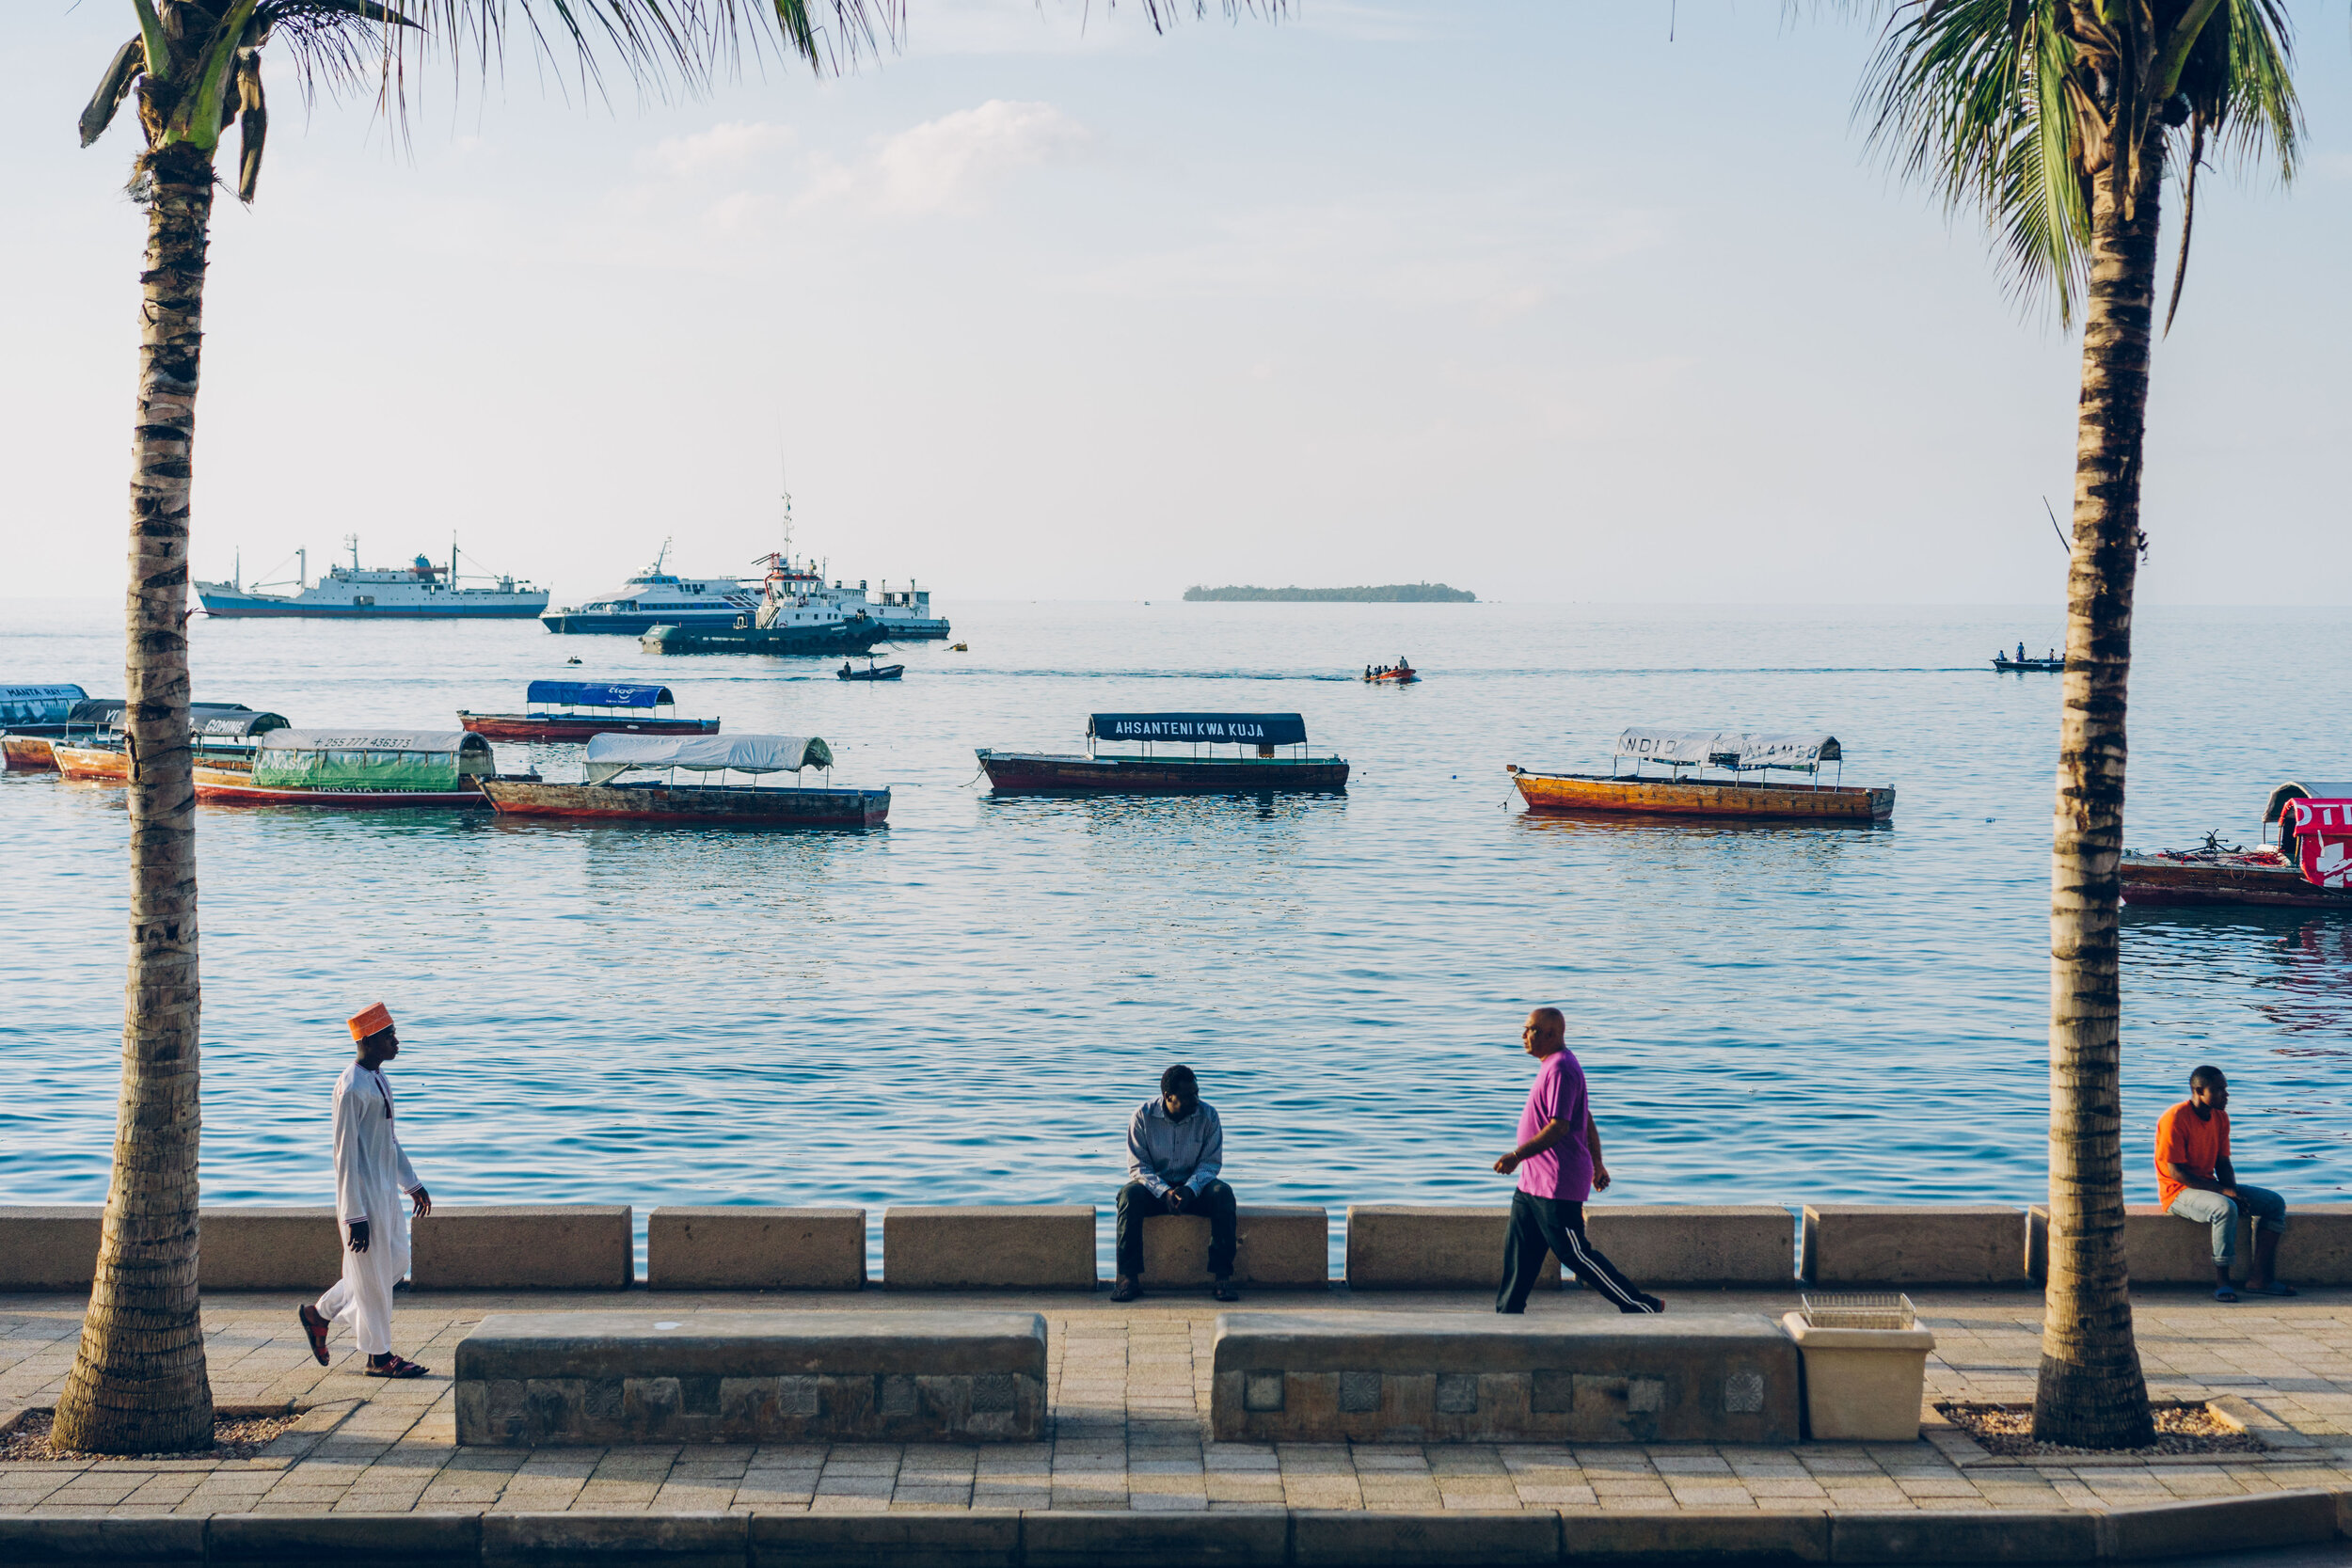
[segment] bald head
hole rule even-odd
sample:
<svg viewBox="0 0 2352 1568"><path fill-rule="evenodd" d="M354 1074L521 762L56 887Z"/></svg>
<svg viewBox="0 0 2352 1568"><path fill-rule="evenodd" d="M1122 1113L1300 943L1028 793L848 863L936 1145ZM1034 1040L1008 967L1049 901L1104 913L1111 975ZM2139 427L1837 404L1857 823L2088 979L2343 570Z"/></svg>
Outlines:
<svg viewBox="0 0 2352 1568"><path fill-rule="evenodd" d="M1564 1048L1565 1029L1565 1017L1560 1009L1550 1006L1542 1006L1532 1010L1523 1028L1522 1042L1527 1053L1539 1059L1549 1056Z"/></svg>

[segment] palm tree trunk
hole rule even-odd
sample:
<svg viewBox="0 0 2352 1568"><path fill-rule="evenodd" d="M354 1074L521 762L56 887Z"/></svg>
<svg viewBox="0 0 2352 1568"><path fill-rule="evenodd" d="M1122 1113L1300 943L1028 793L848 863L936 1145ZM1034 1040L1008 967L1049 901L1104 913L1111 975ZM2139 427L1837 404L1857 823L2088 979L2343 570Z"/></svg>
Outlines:
<svg viewBox="0 0 2352 1568"><path fill-rule="evenodd" d="M2162 126L2152 126L2130 213L2123 210L2121 174L2104 174L2097 182L2078 421L2077 473L2054 842L2051 915L2051 1098L2048 1273L2033 1434L2038 1440L2102 1449L2143 1446L2154 1436L2134 1333L2124 1251L2120 1064L2119 902L2132 603L2140 536L2138 515L2164 145Z"/></svg>
<svg viewBox="0 0 2352 1568"><path fill-rule="evenodd" d="M198 918L186 638L188 503L213 167L207 153L172 144L144 158L141 172L149 214L130 529L125 725L130 759L130 943L117 1134L97 1271L76 1359L57 1407L54 1441L72 1449L129 1454L210 1449L214 1421L197 1288L199 1105Z"/></svg>

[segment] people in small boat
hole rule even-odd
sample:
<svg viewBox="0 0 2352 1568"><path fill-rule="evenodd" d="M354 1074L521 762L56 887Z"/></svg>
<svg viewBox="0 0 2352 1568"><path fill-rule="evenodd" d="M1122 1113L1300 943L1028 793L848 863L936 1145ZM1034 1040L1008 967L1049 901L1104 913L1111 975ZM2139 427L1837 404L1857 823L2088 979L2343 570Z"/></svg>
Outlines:
<svg viewBox="0 0 2352 1568"><path fill-rule="evenodd" d="M1128 1136L1129 1180L1118 1195L1115 1238L1116 1275L1111 1298L1117 1302L1134 1301L1140 1293L1144 1270L1143 1220L1163 1214L1199 1214L1210 1222L1207 1261L1215 1300L1238 1301L1232 1280L1237 1243L1237 1212L1234 1193L1219 1178L1222 1163L1222 1126L1215 1108L1202 1101L1195 1073L1188 1066L1176 1063L1163 1071L1158 1096L1142 1103L1132 1117Z"/></svg>
<svg viewBox="0 0 2352 1568"><path fill-rule="evenodd" d="M391 1353L392 1291L409 1267L411 1251L407 1222L399 1202L405 1192L420 1217L430 1213L433 1203L400 1144L395 1129L392 1096L381 1067L400 1053L400 1043L388 1007L377 1002L347 1021L358 1056L335 1083L332 1105L332 1139L338 1225L345 1233L341 1279L314 1303L301 1306L297 1314L316 1361L328 1365L327 1335L335 1323L347 1321L367 1361L366 1376L410 1380L426 1375L426 1369Z"/></svg>
<svg viewBox="0 0 2352 1568"><path fill-rule="evenodd" d="M1611 1185L1581 1063L1565 1044L1565 1016L1557 1007L1542 1006L1530 1012L1521 1036L1523 1051L1541 1064L1519 1121L1518 1144L1493 1164L1498 1175L1517 1174L1496 1312L1522 1314L1548 1255L1558 1259L1580 1281L1628 1314L1662 1313L1664 1303L1630 1283L1586 1238L1582 1210L1591 1194Z"/></svg>
<svg viewBox="0 0 2352 1568"><path fill-rule="evenodd" d="M2189 1076L2189 1099L2168 1109L2157 1121L2154 1153L2160 1200L2169 1214L2210 1227L2217 1300L2233 1303L2239 1298L2232 1278L2240 1212L2252 1218L2254 1251L2242 1290L2256 1294L2289 1297L2299 1292L2277 1280L2275 1269L2279 1241L2286 1227L2286 1204L2280 1194L2239 1182L2232 1162L2227 1082L2219 1069L2201 1064Z"/></svg>
<svg viewBox="0 0 2352 1568"><path fill-rule="evenodd" d="M2022 641L2017 644L2016 655L2016 661L2020 663L2026 662L2026 650Z"/></svg>

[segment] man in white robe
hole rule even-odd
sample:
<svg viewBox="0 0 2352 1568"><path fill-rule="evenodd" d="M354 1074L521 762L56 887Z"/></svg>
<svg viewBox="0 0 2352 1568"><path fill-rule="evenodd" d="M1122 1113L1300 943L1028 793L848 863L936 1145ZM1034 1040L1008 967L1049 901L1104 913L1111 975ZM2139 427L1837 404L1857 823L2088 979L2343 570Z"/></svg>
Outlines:
<svg viewBox="0 0 2352 1568"><path fill-rule="evenodd" d="M333 1323L347 1321L367 1361L366 1375L389 1378L425 1376L426 1369L392 1354L390 1333L392 1291L410 1265L410 1241L400 1196L407 1194L418 1215L430 1213L431 1200L401 1146L395 1129L392 1095L381 1069L401 1048L388 1009L379 1002L349 1020L358 1056L336 1082L333 1103L333 1142L338 1221L346 1240L342 1278L312 1306L302 1307L299 1315L316 1360L328 1365L327 1338Z"/></svg>

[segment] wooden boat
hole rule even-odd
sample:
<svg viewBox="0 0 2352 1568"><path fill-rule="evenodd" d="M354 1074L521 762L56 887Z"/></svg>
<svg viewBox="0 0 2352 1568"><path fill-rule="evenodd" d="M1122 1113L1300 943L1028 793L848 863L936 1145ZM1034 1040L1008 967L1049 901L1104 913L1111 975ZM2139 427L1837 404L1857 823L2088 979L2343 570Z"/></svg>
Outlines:
<svg viewBox="0 0 2352 1568"><path fill-rule="evenodd" d="M457 715L464 729L495 739L556 742L584 741L601 734L707 735L720 732L720 720L676 717L674 695L665 685L534 680L526 688L526 712L519 714L476 714L461 709Z"/></svg>
<svg viewBox="0 0 2352 1568"><path fill-rule="evenodd" d="M868 667L862 671L854 669L846 662L836 673L836 678L845 681L886 681L901 679L905 667L902 663L877 667L869 660Z"/></svg>
<svg viewBox="0 0 2352 1568"><path fill-rule="evenodd" d="M1096 714L1089 718L1087 754L1033 753L977 749L977 755L996 793L1011 794L1343 792L1350 768L1343 757L1308 757L1303 719L1299 714ZM1101 754L1096 748L1104 740L1137 742L1145 748L1140 754ZM1201 754L1201 747L1235 747L1234 754ZM1189 746L1190 753L1170 754L1154 749L1170 745ZM1296 748L1290 757L1276 754L1282 745Z"/></svg>
<svg viewBox="0 0 2352 1568"><path fill-rule="evenodd" d="M1383 669L1367 669L1362 678L1367 684L1395 684L1399 685L1417 683L1420 678L1418 672L1409 666L1401 664L1395 667Z"/></svg>
<svg viewBox="0 0 2352 1568"><path fill-rule="evenodd" d="M886 825L890 790L799 786L799 774L807 768L830 768L834 758L825 742L816 737L764 736L675 737L603 735L589 741L584 784L559 784L501 777L484 780L484 793L501 815L694 823L707 826L869 828ZM755 780L780 771L795 776L791 785L761 786ZM693 776L718 775L720 782L676 783L678 771ZM741 773L755 781L748 785L726 784L728 773Z"/></svg>
<svg viewBox="0 0 2352 1568"><path fill-rule="evenodd" d="M1607 775L1535 772L1510 764L1506 767L1530 812L1676 816L1867 825L1891 819L1896 790L1820 783L1817 774L1823 764L1842 765L1842 747L1835 736L1629 729L1618 736L1613 761L1632 760L1632 770ZM1805 783L1745 777L1772 771L1809 773ZM1661 765L1673 770L1664 776L1643 773L1645 765ZM1729 777L1708 778L1708 768L1721 769Z"/></svg>
<svg viewBox="0 0 2352 1568"><path fill-rule="evenodd" d="M70 733L70 716L75 705L87 701L87 691L76 684L39 684L0 685L0 770L17 771L56 770L50 742Z"/></svg>
<svg viewBox="0 0 2352 1568"><path fill-rule="evenodd" d="M480 783L496 772L494 755L486 738L469 732L342 732L284 729L263 736L248 769L233 772L199 769L194 793L200 802L240 805L297 805L348 809L478 808L488 804Z"/></svg>
<svg viewBox="0 0 2352 1568"><path fill-rule="evenodd" d="M1996 672L2063 672L2066 667L2064 657L2017 659L2005 655L1996 654L1992 662Z"/></svg>
<svg viewBox="0 0 2352 1568"><path fill-rule="evenodd" d="M2119 866L2123 900L2133 906L2200 905L2253 905L2287 908L2352 910L2352 866L2344 859L2344 846L2352 832L2345 810L2296 805L2308 800L2327 806L2352 800L2352 782L2289 782L2272 791L2263 816L2264 837L2278 840L2250 849L2221 844L2216 833L2198 848L2144 853L2125 850Z"/></svg>
<svg viewBox="0 0 2352 1568"><path fill-rule="evenodd" d="M73 723L68 735L49 743L54 767L67 777L82 780L128 782L129 755L119 726L126 705L121 699L79 702L73 708ZM253 710L242 705L190 705L191 758L198 768L240 773L249 768L252 754L264 736L286 730L289 721L281 715Z"/></svg>

